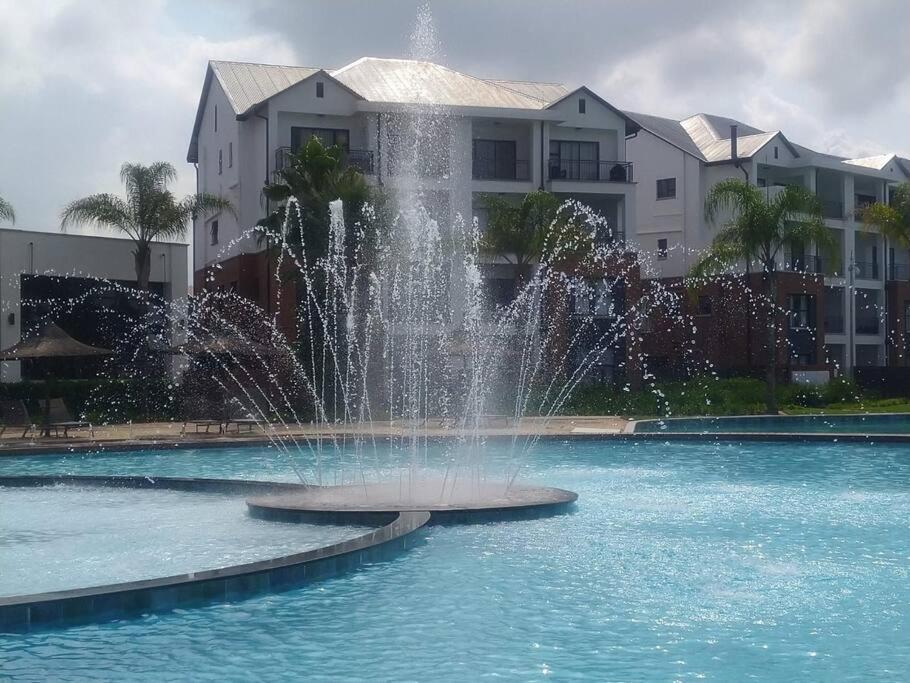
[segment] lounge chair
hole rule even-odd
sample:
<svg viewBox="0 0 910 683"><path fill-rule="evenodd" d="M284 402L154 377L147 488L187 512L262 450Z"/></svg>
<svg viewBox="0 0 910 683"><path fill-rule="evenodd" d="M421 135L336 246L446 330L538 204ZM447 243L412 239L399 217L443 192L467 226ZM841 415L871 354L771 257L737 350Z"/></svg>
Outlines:
<svg viewBox="0 0 910 683"><path fill-rule="evenodd" d="M217 433L221 434L224 430L224 420L220 419L215 419L212 415L217 415L219 411L215 409L212 403L204 399L200 400L193 400L185 402L185 414L182 431L183 436L188 432L188 426L192 425L197 435L204 427L204 431L207 435L213 427L217 428Z"/></svg>
<svg viewBox="0 0 910 683"><path fill-rule="evenodd" d="M62 398L50 399L47 428L54 431L55 436L60 436L61 429L65 438L67 438L70 430L81 429L88 429L94 439L94 429L91 423L86 421L74 420Z"/></svg>
<svg viewBox="0 0 910 683"><path fill-rule="evenodd" d="M4 434L6 430L11 428L15 430L22 429L22 439L35 428L35 424L30 418L24 403L22 400L2 400L0 403L0 438Z"/></svg>

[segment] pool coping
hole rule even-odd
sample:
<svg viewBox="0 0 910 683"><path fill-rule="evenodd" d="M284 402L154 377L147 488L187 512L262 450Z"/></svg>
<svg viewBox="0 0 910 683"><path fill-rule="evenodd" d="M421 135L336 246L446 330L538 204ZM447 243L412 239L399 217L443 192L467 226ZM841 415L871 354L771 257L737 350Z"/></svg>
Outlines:
<svg viewBox="0 0 910 683"><path fill-rule="evenodd" d="M312 581L334 577L365 564L390 559L406 549L411 536L429 522L430 514L424 511L387 512L375 519L385 523L381 526L357 537L315 549L237 565L164 577L34 594L0 597L0 633L12 633L112 620L200 605L239 600L258 594L298 588ZM231 493L298 490L305 485L247 480L60 475L26 476L0 476L0 485L29 487L50 486L60 484Z"/></svg>
<svg viewBox="0 0 910 683"><path fill-rule="evenodd" d="M611 434L593 433L575 433L530 435L531 438L546 442L592 441L614 442L679 440L773 442L788 441L866 443L872 442L889 443L910 443L910 433L788 432L674 432L669 430L658 432L638 432L632 431L637 423L646 420L633 420L628 423L623 432ZM110 441L90 443L66 443L35 446L28 445L4 447L0 452L0 457L47 456L94 453L127 453L157 450L176 450L274 447L274 442L267 439L246 439L236 440L200 441ZM510 440L516 438L529 438L529 435L494 434L481 437L488 441ZM441 442L457 439L458 435L433 435L428 440ZM337 440L338 436L327 435L309 438L316 440ZM386 441L397 437L378 435L374 437L376 441Z"/></svg>

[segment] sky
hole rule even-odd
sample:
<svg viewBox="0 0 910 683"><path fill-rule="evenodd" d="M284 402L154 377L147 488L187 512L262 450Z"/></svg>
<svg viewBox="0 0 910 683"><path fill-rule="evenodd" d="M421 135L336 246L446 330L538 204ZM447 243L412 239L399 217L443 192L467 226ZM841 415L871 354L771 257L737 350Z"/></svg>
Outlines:
<svg viewBox="0 0 910 683"><path fill-rule="evenodd" d="M562 1L556 0L438 0L429 2L441 45L440 63L477 76L584 84L621 109L679 118L702 112L731 116L767 130L781 130L793 141L818 150L853 157L893 151L910 157L910 3L905 0L764 0L758 4L719 0ZM151 0L0 0L0 195L14 205L19 229L58 230L60 209L70 200L98 192L121 192L118 172L122 162L170 161L180 173L175 190L182 195L194 189L193 167L184 160L208 59L220 59L337 68L362 56L406 57L419 2L408 0Z"/></svg>

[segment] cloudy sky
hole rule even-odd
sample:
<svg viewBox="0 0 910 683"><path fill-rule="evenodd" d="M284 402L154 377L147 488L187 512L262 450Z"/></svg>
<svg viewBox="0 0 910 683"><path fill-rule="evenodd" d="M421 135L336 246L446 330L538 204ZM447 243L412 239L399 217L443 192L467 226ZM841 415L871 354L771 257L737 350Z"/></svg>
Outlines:
<svg viewBox="0 0 910 683"><path fill-rule="evenodd" d="M781 129L796 142L828 152L856 156L894 151L910 156L910 3L905 0L732 2L692 0L678 1L438 0L430 3L441 45L441 61L448 66L481 76L586 84L620 108L680 118L701 111L730 115L769 130ZM0 195L14 204L21 229L56 230L63 203L97 191L119 192L118 169L123 161L169 160L180 172L179 192L193 189L193 170L184 160L207 59L228 59L337 68L361 56L406 57L418 3L410 0L141 0L0 0Z"/></svg>

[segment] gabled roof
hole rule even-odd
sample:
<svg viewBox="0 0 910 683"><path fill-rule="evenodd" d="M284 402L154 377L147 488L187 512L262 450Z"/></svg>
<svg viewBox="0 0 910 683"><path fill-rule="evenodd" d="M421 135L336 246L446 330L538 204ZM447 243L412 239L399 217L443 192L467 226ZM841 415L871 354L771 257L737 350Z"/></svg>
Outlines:
<svg viewBox="0 0 910 683"><path fill-rule="evenodd" d="M642 128L675 147L703 161L707 160L679 121L673 119L627 111L627 115L637 121Z"/></svg>
<svg viewBox="0 0 910 683"><path fill-rule="evenodd" d="M612 105L586 86L585 85L568 92L558 99L548 104L546 108L551 109L555 107L565 100L579 93L583 93L592 98L599 103L616 114L626 122L626 133L631 134L637 132L640 128L638 122L621 110Z"/></svg>
<svg viewBox="0 0 910 683"><path fill-rule="evenodd" d="M332 76L371 102L388 102L393 103L531 109L541 109L545 103L540 100L513 89L456 71L431 62L399 59L385 59L365 57L333 72Z"/></svg>
<svg viewBox="0 0 910 683"><path fill-rule="evenodd" d="M477 78L428 61L364 57L340 69L329 71L313 67L302 67L223 61L209 61L187 157L190 162L198 161L198 136L212 79L217 78L237 117L244 117L271 98L308 79L318 76L335 82L358 98L372 103L421 104L445 106L528 110L542 112L574 93L583 90L591 97L626 119L631 133L638 129L638 123L608 103L587 87L572 91L560 83L517 81Z"/></svg>
<svg viewBox="0 0 910 683"><path fill-rule="evenodd" d="M320 71L320 68L273 65L223 61L212 61L208 64L222 87L236 114L244 114L259 104Z"/></svg>
<svg viewBox="0 0 910 683"><path fill-rule="evenodd" d="M889 163L896 162L900 165L900 161L896 154L892 153L854 159L846 159L845 163L871 168L878 170L883 170Z"/></svg>

